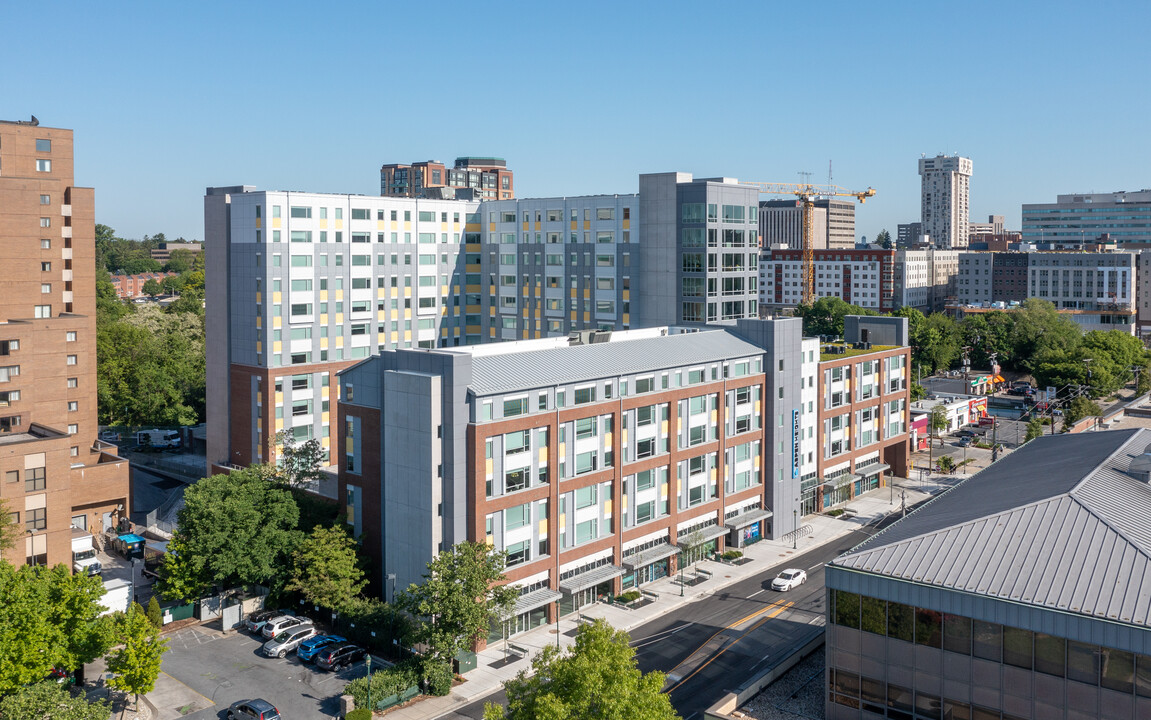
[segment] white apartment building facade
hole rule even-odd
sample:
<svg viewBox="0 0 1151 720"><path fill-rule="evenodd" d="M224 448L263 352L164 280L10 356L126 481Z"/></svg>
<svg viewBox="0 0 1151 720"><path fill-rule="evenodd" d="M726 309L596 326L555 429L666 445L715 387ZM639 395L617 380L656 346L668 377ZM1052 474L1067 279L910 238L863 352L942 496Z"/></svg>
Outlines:
<svg viewBox="0 0 1151 720"><path fill-rule="evenodd" d="M969 233L969 206L970 182L973 171L973 164L970 158L940 155L933 158L922 158L917 162L921 179L921 232L930 238L935 247L943 249L959 249L967 246Z"/></svg>

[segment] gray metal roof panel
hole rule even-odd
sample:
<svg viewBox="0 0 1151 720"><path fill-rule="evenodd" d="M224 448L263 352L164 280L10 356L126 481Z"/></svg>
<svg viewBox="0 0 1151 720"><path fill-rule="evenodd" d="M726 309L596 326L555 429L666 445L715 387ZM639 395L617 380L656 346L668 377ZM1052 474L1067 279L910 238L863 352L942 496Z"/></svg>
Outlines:
<svg viewBox="0 0 1151 720"><path fill-rule="evenodd" d="M1151 438L1151 430L1123 430L1035 442L1010 456L1014 463L999 462L836 560L833 565L920 583L1151 627L1151 486L1123 473L1132 459L1142 453Z"/></svg>
<svg viewBox="0 0 1151 720"><path fill-rule="evenodd" d="M725 330L708 331L523 352L514 352L474 356L471 388L479 396L594 380L628 374L648 372L763 354L763 349Z"/></svg>

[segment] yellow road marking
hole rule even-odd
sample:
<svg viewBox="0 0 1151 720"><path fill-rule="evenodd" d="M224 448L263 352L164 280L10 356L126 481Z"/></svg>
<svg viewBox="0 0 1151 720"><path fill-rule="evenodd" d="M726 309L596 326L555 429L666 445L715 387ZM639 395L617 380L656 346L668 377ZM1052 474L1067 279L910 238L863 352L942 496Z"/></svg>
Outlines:
<svg viewBox="0 0 1151 720"><path fill-rule="evenodd" d="M750 628L728 645L720 650L713 656L666 691L669 694L681 686L753 631L771 619L777 616L794 605L793 601L777 607L778 603L758 611L735 623L724 628L729 629L749 619L762 614L775 607L775 611Z"/></svg>

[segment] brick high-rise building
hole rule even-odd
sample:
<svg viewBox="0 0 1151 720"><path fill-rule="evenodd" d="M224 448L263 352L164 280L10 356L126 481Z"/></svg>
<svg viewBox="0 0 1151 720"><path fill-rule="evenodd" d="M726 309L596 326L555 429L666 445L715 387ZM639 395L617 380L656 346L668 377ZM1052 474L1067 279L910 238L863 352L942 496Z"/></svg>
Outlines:
<svg viewBox="0 0 1151 720"><path fill-rule="evenodd" d="M406 164L386 164L381 167L381 196L415 198L452 199L457 197L456 191L468 191L470 196L462 199L483 200L514 199L514 176L503 158L487 157L461 157L456 159L453 167L448 167L444 163L432 160Z"/></svg>
<svg viewBox="0 0 1151 720"><path fill-rule="evenodd" d="M13 563L71 564L71 526L98 533L129 512L128 465L113 446L97 440L94 190L74 186L72 130L42 127L34 119L30 122L0 122L0 259L5 269L0 276L0 481L0 494L25 536L7 556Z"/></svg>

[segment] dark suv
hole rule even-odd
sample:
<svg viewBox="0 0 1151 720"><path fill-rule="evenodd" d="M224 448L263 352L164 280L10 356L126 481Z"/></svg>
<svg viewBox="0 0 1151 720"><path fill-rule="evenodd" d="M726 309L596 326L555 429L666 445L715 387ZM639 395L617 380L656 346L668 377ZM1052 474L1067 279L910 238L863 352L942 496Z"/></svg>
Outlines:
<svg viewBox="0 0 1151 720"><path fill-rule="evenodd" d="M255 634L260 634L263 627L270 619L280 616L288 614L289 611L264 609L249 615L244 624L245 629L249 632Z"/></svg>
<svg viewBox="0 0 1151 720"><path fill-rule="evenodd" d="M339 643L322 648L316 656L316 665L322 669L335 671L352 664L363 658L365 652L363 648L351 643Z"/></svg>

